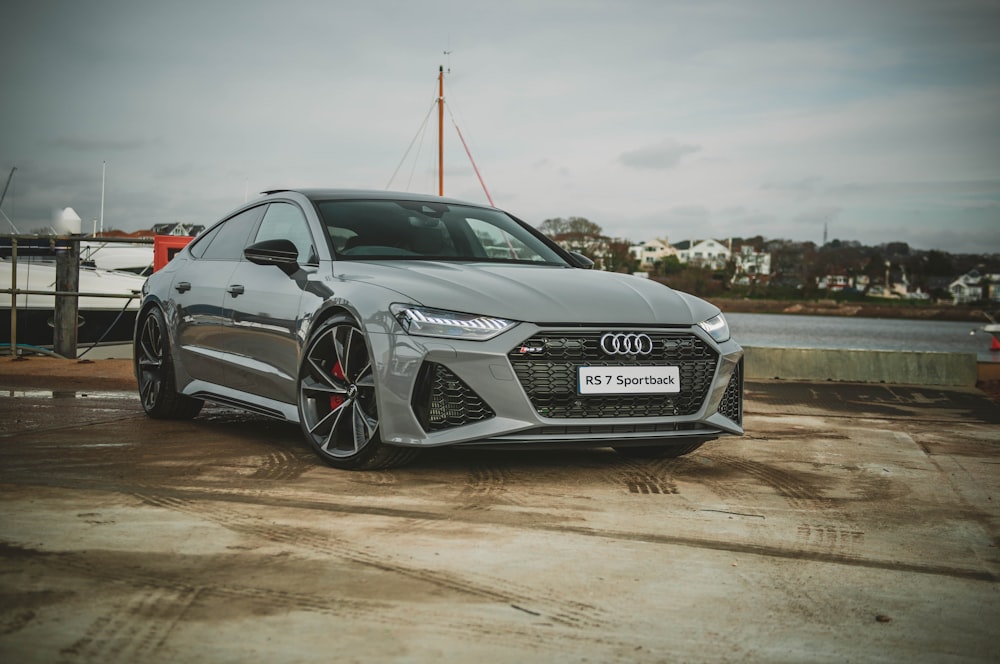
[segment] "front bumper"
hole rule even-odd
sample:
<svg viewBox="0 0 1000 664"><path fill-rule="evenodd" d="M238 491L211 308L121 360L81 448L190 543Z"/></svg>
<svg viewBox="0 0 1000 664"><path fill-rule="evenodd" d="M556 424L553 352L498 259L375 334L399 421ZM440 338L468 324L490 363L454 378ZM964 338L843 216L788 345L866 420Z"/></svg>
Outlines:
<svg viewBox="0 0 1000 664"><path fill-rule="evenodd" d="M400 332L370 334L371 351L379 368L376 379L381 436L385 443L406 446L479 445L502 446L619 446L679 443L742 434L742 348L732 340L719 344L697 326L676 328L644 328L640 331L655 339L657 351L648 356L607 356L600 351L596 340L606 332L636 332L635 328L586 327L558 328L522 324L486 342L415 337ZM576 390L576 373L579 366L663 366L679 366L681 392L669 395L579 395Z"/></svg>

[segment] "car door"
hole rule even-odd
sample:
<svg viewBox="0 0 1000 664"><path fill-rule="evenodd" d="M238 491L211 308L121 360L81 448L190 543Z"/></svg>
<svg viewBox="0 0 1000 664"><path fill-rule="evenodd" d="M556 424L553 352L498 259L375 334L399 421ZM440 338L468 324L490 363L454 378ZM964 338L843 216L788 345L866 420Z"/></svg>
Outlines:
<svg viewBox="0 0 1000 664"><path fill-rule="evenodd" d="M299 336L301 321L300 304L307 279L318 270L315 247L304 212L294 203L276 202L269 205L250 244L277 239L289 239L297 248L299 268L294 274L288 274L276 266L255 264L245 259L240 261L229 278L224 294L224 315L227 320L227 347L231 354L232 364L229 368L228 385L244 392L287 403L296 403Z"/></svg>
<svg viewBox="0 0 1000 664"><path fill-rule="evenodd" d="M185 368L192 378L218 384L225 384L228 364L226 357L228 352L226 335L227 323L224 307L230 277L242 258L242 253L264 210L262 205L239 213L222 222L192 244L190 251L191 259L173 283L173 298L177 313L177 349Z"/></svg>

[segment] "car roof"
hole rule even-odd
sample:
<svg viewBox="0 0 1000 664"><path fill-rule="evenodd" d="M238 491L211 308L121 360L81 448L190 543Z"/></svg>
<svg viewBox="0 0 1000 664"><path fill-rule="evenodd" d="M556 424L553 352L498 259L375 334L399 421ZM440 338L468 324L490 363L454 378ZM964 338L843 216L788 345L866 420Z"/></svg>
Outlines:
<svg viewBox="0 0 1000 664"><path fill-rule="evenodd" d="M298 193L313 201L342 200L398 200L445 203L485 208L490 206L444 197L406 192L398 192L381 190L348 189L326 188L304 188L302 189L276 189L260 192L266 196L277 195L283 193Z"/></svg>

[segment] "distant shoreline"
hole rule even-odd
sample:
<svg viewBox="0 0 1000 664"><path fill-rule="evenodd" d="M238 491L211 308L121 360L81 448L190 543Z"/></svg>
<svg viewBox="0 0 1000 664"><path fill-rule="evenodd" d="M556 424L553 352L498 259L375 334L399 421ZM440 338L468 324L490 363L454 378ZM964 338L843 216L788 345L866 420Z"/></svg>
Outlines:
<svg viewBox="0 0 1000 664"><path fill-rule="evenodd" d="M934 304L919 304L909 305L901 303L884 304L852 301L816 300L801 301L734 298L706 298L726 313L745 313L807 315L878 318L933 320L984 323L989 322L983 312L994 313L990 309Z"/></svg>

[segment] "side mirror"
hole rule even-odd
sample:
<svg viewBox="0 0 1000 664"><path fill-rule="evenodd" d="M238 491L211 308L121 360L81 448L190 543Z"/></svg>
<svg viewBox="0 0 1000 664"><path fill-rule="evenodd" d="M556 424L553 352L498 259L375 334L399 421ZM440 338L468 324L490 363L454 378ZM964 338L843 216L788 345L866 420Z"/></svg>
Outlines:
<svg viewBox="0 0 1000 664"><path fill-rule="evenodd" d="M579 252L570 251L569 253L575 263L575 266L583 269L593 269L595 262Z"/></svg>
<svg viewBox="0 0 1000 664"><path fill-rule="evenodd" d="M246 248L243 253L246 259L255 264L262 265L274 265L290 276L298 270L298 252L296 246L288 239L273 239L256 243Z"/></svg>

